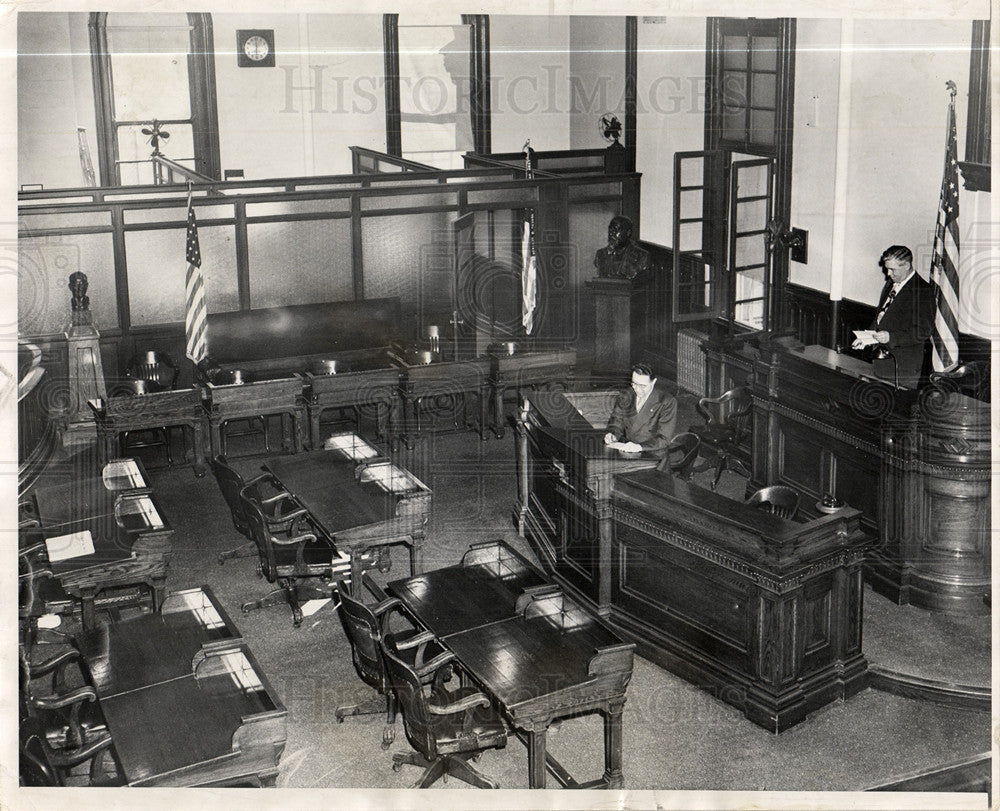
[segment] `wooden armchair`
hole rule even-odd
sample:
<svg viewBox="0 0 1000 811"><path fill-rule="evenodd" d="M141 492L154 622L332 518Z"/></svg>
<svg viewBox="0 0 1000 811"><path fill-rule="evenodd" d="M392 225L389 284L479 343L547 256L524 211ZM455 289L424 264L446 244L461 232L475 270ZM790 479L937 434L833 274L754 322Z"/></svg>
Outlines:
<svg viewBox="0 0 1000 811"><path fill-rule="evenodd" d="M290 494L278 487L272 476L267 473L262 473L247 482L228 462L225 455L220 454L209 460L209 464L231 513L234 528L248 539L247 543L222 553L217 557L220 565L232 558L252 556L257 553L258 546L251 533L250 520L242 494L246 491L249 496L260 504L269 520L273 523L281 522L283 516L299 509ZM270 483L275 494L265 497L262 493L261 485Z"/></svg>
<svg viewBox="0 0 1000 811"><path fill-rule="evenodd" d="M655 469L669 472L682 479L690 479L694 464L699 454L701 443L700 439L695 433L686 432L677 435L672 438L667 448L667 453Z"/></svg>
<svg viewBox="0 0 1000 811"><path fill-rule="evenodd" d="M340 599L339 611L344 630L351 647L355 669L362 680L380 694L364 704L338 706L335 712L336 721L341 724L345 717L386 713L386 724L383 730L382 748L387 749L395 740L395 719L397 711L395 697L390 685L382 653L383 638L388 631L389 618L402 606L399 600L390 598L370 606L354 598L345 584L340 582L338 588ZM428 657L433 658L444 652L430 631L409 630L394 632L397 653L406 659L408 664L422 670Z"/></svg>
<svg viewBox="0 0 1000 811"><path fill-rule="evenodd" d="M333 545L310 531L301 532L307 513L303 507L274 519L268 516L265 505L255 497L250 487L245 487L241 494L251 536L257 547L259 560L258 573L269 582L277 584L278 588L263 597L244 603L241 607L244 613L284 602L292 607L294 627L299 627L303 618L300 602L310 599L331 598L336 587L333 581L337 552Z"/></svg>
<svg viewBox="0 0 1000 811"><path fill-rule="evenodd" d="M781 485L773 485L758 490L745 502L749 505L786 519L794 519L798 509L800 499L798 493L792 488Z"/></svg>
<svg viewBox="0 0 1000 811"><path fill-rule="evenodd" d="M716 488L724 470L732 469L749 478L749 472L736 455L739 447L750 431L752 407L752 395L747 387L736 387L715 398L701 397L696 407L705 421L703 425L692 426L689 431L698 436L701 442L701 448L710 450L715 459L715 475L711 489ZM691 472L700 472L712 466L710 462Z"/></svg>
<svg viewBox="0 0 1000 811"><path fill-rule="evenodd" d="M425 771L412 788L427 788L440 778L450 774L478 788L499 788L498 783L482 774L468 762L487 748L502 748L506 745L507 733L503 720L489 698L473 686L463 686L451 691L426 686L441 668L450 666L454 656L450 651L437 656L420 669L406 663L400 656L395 636L387 633L383 641L383 653L390 682L402 710L405 732L410 743L417 752L393 754L393 768L396 772L405 764L420 766Z"/></svg>

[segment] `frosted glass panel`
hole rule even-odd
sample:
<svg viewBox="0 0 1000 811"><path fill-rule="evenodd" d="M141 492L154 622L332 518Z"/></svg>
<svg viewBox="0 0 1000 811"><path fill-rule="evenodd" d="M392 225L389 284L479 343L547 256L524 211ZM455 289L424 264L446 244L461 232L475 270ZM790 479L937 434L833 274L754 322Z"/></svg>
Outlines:
<svg viewBox="0 0 1000 811"><path fill-rule="evenodd" d="M275 306L349 300L353 297L350 221L345 219L248 224L248 242L251 307L256 309Z"/></svg>
<svg viewBox="0 0 1000 811"><path fill-rule="evenodd" d="M167 323L183 321L186 268L185 253L185 229L128 232L125 237L129 276L129 295L131 320L134 325ZM235 246L232 227L202 226L198 229L208 312L224 312L238 309L238 300Z"/></svg>
<svg viewBox="0 0 1000 811"><path fill-rule="evenodd" d="M440 289L442 276L451 272L452 221L455 215L448 213L430 213L401 216L363 218L362 223L362 241L365 271L364 298L399 296L402 302L421 302L421 291Z"/></svg>
<svg viewBox="0 0 1000 811"><path fill-rule="evenodd" d="M112 234L69 235L56 237L20 238L17 243L18 267L18 333L29 336L62 331L69 325L71 310L71 294L68 287L68 276L79 270L86 274L89 282L88 295L95 325L99 330L118 327Z"/></svg>

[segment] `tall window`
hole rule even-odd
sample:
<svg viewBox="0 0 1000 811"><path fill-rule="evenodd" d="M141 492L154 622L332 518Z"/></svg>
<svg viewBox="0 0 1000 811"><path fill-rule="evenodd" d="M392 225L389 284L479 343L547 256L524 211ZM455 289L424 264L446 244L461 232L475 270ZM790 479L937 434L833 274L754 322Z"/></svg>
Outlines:
<svg viewBox="0 0 1000 811"><path fill-rule="evenodd" d="M773 156L776 141L778 64L778 20L726 19L721 22L721 84L722 126L720 146L736 151Z"/></svg>
<svg viewBox="0 0 1000 811"><path fill-rule="evenodd" d="M102 185L152 184L153 174L150 156L154 149L149 132L155 119L170 138L159 138L158 148L165 156L212 178L219 178L219 153L211 19L207 14L153 14L112 12L91 14L90 25L91 49L97 110L98 150Z"/></svg>

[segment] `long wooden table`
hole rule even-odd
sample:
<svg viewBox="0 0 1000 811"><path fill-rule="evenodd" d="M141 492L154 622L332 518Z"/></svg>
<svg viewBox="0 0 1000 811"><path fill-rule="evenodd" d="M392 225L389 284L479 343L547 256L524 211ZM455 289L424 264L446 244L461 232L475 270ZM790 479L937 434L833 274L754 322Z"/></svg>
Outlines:
<svg viewBox="0 0 1000 811"><path fill-rule="evenodd" d="M464 670L487 693L495 698L528 747L530 788L545 788L547 768L562 785L577 788L622 788L622 717L626 687L631 678L634 644L624 643L600 622L554 587L504 544L500 542L473 547L460 564L388 584L388 590L455 655ZM604 723L605 767L601 778L580 784L546 751L547 728L555 719L595 711L602 713Z"/></svg>
<svg viewBox="0 0 1000 811"><path fill-rule="evenodd" d="M254 658L207 586L171 594L164 602L161 612L94 629L77 636L76 643L92 679L125 781L131 786L174 786L273 785L286 737L286 712Z"/></svg>
<svg viewBox="0 0 1000 811"><path fill-rule="evenodd" d="M388 464L387 460L374 458L359 463L332 449L291 456L269 457L263 465L309 514L317 527L338 549L351 555L351 590L356 593L361 587L365 553L375 547L404 544L408 547L412 575L422 570L422 548L431 505L431 490L413 477L416 487L395 492L385 490L374 480L365 481L364 471L378 464Z"/></svg>

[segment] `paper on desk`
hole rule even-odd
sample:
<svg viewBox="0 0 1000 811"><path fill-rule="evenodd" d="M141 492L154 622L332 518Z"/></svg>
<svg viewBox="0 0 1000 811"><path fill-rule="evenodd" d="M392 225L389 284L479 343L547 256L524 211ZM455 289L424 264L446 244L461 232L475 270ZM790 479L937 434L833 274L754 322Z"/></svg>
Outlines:
<svg viewBox="0 0 1000 811"><path fill-rule="evenodd" d="M300 606L303 617L313 616L317 611L325 605L330 602L330 598L318 599L308 600Z"/></svg>
<svg viewBox="0 0 1000 811"><path fill-rule="evenodd" d="M876 330L856 330L852 332L856 337L858 341L860 341L863 347L870 346L879 343L875 336L876 336Z"/></svg>
<svg viewBox="0 0 1000 811"><path fill-rule="evenodd" d="M134 460L130 459L121 459L109 462L102 471L102 477L106 487L111 490L143 487L145 482Z"/></svg>
<svg viewBox="0 0 1000 811"><path fill-rule="evenodd" d="M393 493L417 489L418 487L417 480L408 472L393 464L389 463L369 466L362 471L360 478L362 482L374 481L384 489Z"/></svg>
<svg viewBox="0 0 1000 811"><path fill-rule="evenodd" d="M90 530L83 530L47 539L45 542L49 559L51 563L92 554L95 552Z"/></svg>

